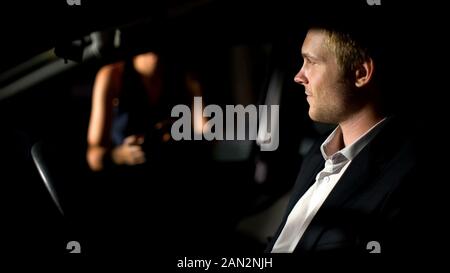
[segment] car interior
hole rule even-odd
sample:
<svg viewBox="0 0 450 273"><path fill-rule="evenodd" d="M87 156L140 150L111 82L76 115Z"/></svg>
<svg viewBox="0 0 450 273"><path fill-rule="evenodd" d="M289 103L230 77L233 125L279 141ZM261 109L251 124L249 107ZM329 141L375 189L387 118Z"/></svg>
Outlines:
<svg viewBox="0 0 450 273"><path fill-rule="evenodd" d="M72 6L63 1L55 7L58 12L50 12L51 4L34 3L28 8L12 5L11 10L20 12L29 24L24 29L17 24L5 33L12 41L1 50L5 60L0 69L0 127L2 199L5 203L10 252L38 249L45 253L67 253L66 245L71 241L80 242L82 253L93 254L150 252L154 249L176 255L215 253L262 253L279 225L304 157L319 135L329 132L335 126L312 122L307 115L308 108L303 87L292 80L302 65L300 46L307 30L306 19L311 9L321 5L304 2L266 1L261 2L204 0L174 1L122 1L118 4L101 1L94 3L82 0L79 6ZM279 147L274 151L261 151L260 142L253 140L225 140L161 141L161 136L170 132L170 128L155 130L146 142L147 161L144 167L120 168L106 172L91 172L86 161L88 127L92 104L92 92L97 72L102 66L131 58L148 51L161 53L167 62L166 77L173 89L171 104L167 105L168 112L176 104L193 101L176 91L185 71L193 73L202 85L202 98L205 105L217 105L223 109L228 105L281 105L276 125L279 130ZM411 96L411 101L403 104L408 111L421 101ZM356 5L370 8L365 1L349 1ZM245 120L245 128L249 128L249 120Z"/></svg>

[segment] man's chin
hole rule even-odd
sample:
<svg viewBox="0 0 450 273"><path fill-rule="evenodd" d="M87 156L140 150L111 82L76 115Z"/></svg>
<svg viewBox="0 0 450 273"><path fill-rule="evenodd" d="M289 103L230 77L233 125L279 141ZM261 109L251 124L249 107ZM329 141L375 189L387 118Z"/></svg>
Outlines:
<svg viewBox="0 0 450 273"><path fill-rule="evenodd" d="M310 119L316 122L322 122L320 116L318 116L315 112L311 110L311 106L308 112L308 116L309 114Z"/></svg>
<svg viewBox="0 0 450 273"><path fill-rule="evenodd" d="M308 113L309 116L312 121L327 124L335 124L339 123L337 122L332 118L328 117L329 118L322 116L324 115L318 115L317 112L311 111L311 107Z"/></svg>

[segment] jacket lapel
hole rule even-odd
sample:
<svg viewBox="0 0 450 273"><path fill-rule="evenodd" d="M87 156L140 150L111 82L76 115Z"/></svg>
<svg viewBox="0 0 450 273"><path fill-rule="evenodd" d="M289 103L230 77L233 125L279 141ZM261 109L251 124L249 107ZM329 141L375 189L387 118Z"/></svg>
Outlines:
<svg viewBox="0 0 450 273"><path fill-rule="evenodd" d="M280 234L287 220L287 218L293 208L297 202L315 181L315 177L320 170L324 167L324 160L321 154L319 148L321 143L322 142L318 141L311 150L310 154L304 158L307 158L303 163L292 192L285 214L281 223L278 228L278 229L270 243L266 248L266 252L270 252L272 250L273 246Z"/></svg>
<svg viewBox="0 0 450 273"><path fill-rule="evenodd" d="M310 159L304 163L302 167L296 182L292 195L290 199L286 216L289 214L297 202L305 193L315 181L315 177L320 170L324 168L324 160L320 152L319 152L312 155Z"/></svg>
<svg viewBox="0 0 450 273"><path fill-rule="evenodd" d="M357 194L358 190L370 179L371 175L370 166L369 149L364 149L351 163L351 164L331 192L313 219L298 245L296 250L305 251L311 250L315 246L317 241L327 225L320 222L321 218L321 214L335 211L342 206L355 194Z"/></svg>

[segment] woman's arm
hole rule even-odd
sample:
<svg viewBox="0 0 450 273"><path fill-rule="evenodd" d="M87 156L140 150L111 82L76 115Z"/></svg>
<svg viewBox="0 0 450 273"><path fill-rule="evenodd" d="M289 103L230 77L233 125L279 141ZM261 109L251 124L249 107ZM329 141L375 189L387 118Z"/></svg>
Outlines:
<svg viewBox="0 0 450 273"><path fill-rule="evenodd" d="M92 104L91 113L88 131L88 140L87 161L90 168L94 171L99 171L104 169L105 165L105 160L109 159L111 150L111 132L113 113L113 104L115 99L117 99L120 88L122 84L122 76L125 63L121 62L120 63L110 64L101 68L97 74L94 85L92 97Z"/></svg>

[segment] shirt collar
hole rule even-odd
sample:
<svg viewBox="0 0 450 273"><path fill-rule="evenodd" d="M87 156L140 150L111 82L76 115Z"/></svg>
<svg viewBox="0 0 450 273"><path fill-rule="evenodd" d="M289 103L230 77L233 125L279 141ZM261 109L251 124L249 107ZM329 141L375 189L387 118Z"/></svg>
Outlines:
<svg viewBox="0 0 450 273"><path fill-rule="evenodd" d="M347 146L330 156L325 153L325 148L341 130L340 126L337 126L335 130L330 134L320 147L322 155L325 160L331 159L331 161L338 163L344 161L349 161L354 159L357 155L376 135L380 131L383 126L384 122L387 118L383 118L383 119L373 126L350 145Z"/></svg>

